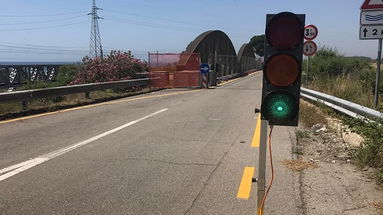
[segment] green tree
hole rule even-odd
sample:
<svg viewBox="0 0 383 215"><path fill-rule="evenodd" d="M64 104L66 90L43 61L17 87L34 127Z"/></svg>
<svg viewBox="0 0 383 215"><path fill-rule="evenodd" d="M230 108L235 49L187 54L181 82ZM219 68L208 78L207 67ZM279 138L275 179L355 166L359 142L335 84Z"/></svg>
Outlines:
<svg viewBox="0 0 383 215"><path fill-rule="evenodd" d="M256 54L262 57L264 56L264 47L265 39L265 35L257 35L253 37L252 37L250 41L250 44L254 47Z"/></svg>
<svg viewBox="0 0 383 215"><path fill-rule="evenodd" d="M56 79L60 84L61 85L67 85L72 82L75 78L81 67L81 64L73 64L69 65L64 65L59 68L59 71Z"/></svg>

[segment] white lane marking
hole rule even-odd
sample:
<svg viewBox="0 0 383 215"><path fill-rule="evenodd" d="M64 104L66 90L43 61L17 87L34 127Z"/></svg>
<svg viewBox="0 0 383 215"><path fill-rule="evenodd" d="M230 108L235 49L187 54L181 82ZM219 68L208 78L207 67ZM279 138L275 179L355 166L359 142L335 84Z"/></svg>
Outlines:
<svg viewBox="0 0 383 215"><path fill-rule="evenodd" d="M144 120L154 116L168 110L169 109L163 109L156 112L136 120L132 121L128 123L93 137L78 143L60 149L46 154L30 160L22 162L0 170L0 181L2 181L24 171L25 171L33 167L48 161L71 151L88 144L109 135L121 130L125 128L133 125Z"/></svg>
<svg viewBox="0 0 383 215"><path fill-rule="evenodd" d="M15 175L19 173L27 170L33 167L45 162L49 160L48 158L42 158L38 157L40 158L36 158L29 161L26 165L22 166L19 168L5 174L0 176L0 181L2 181Z"/></svg>
<svg viewBox="0 0 383 215"><path fill-rule="evenodd" d="M4 173L8 172L12 170L17 169L21 167L26 165L32 161L33 160L29 160L18 164L13 165L6 168L0 170L0 175Z"/></svg>

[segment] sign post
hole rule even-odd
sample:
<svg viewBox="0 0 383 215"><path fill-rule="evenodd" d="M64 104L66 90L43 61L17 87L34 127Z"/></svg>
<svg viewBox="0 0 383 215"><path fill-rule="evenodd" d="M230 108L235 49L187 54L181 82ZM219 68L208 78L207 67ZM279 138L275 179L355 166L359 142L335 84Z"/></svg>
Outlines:
<svg viewBox="0 0 383 215"><path fill-rule="evenodd" d="M202 77L202 87L204 88L208 88L208 76L210 69L208 64L201 64L200 69L200 70Z"/></svg>
<svg viewBox="0 0 383 215"><path fill-rule="evenodd" d="M306 84L309 80L309 64L310 56L312 56L316 53L318 48L316 43L313 41L318 35L318 28L314 25L306 25L305 28L304 36L305 40L307 40L303 45L303 53L306 57L307 55L307 63L306 80Z"/></svg>
<svg viewBox="0 0 383 215"><path fill-rule="evenodd" d="M381 60L382 56L381 54L382 50L383 28L383 0L365 0L361 8L360 21L360 31L359 35L361 40L367 40L378 39L378 49L377 66L375 86L374 104L375 108L379 105L379 89L381 68Z"/></svg>

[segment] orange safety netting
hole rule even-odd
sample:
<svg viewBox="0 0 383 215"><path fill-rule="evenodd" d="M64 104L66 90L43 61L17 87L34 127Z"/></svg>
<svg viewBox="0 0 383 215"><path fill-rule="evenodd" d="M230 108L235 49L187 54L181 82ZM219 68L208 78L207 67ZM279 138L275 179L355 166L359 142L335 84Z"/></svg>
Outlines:
<svg viewBox="0 0 383 215"><path fill-rule="evenodd" d="M149 53L149 72L151 78L156 78L152 82L152 86L160 88L166 88L189 87L200 87L200 73L199 69L200 65L200 55L196 53L178 53L180 54L172 53Z"/></svg>

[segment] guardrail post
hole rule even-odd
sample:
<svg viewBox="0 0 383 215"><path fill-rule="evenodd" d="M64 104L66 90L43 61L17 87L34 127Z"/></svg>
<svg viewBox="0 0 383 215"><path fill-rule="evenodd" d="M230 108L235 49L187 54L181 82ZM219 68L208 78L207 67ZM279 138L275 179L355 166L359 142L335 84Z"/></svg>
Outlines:
<svg viewBox="0 0 383 215"><path fill-rule="evenodd" d="M25 111L28 109L28 102L24 100L22 102L22 110Z"/></svg>
<svg viewBox="0 0 383 215"><path fill-rule="evenodd" d="M85 92L85 97L86 99L90 99L90 92Z"/></svg>

